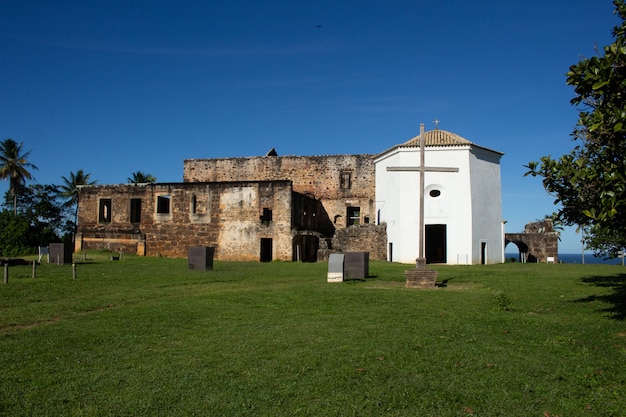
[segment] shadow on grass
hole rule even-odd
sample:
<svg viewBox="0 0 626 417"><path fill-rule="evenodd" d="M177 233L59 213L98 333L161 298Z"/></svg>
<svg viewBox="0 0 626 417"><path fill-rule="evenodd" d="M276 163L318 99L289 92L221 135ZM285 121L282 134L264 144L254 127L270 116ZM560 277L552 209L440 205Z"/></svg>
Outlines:
<svg viewBox="0 0 626 417"><path fill-rule="evenodd" d="M0 259L0 266L8 265L10 266L29 265L33 262L29 262L23 259L17 258L2 258L4 259Z"/></svg>
<svg viewBox="0 0 626 417"><path fill-rule="evenodd" d="M613 319L624 321L626 318L626 274L617 274L619 275L607 276L595 276L583 278L581 282L589 283L599 287L611 289L611 293L603 295L592 295L575 301L577 302L589 302L598 301L610 304L611 306L601 310L610 314Z"/></svg>

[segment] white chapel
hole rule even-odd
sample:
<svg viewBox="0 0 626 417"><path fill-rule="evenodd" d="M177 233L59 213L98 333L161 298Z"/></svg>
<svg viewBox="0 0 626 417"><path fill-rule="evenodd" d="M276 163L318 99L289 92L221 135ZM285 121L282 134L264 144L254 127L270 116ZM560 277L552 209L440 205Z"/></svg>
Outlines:
<svg viewBox="0 0 626 417"><path fill-rule="evenodd" d="M388 261L414 264L419 254L418 242L420 219L420 175L424 175L424 252L427 263L460 264L490 264L504 262L504 224L502 216L500 162L503 153L479 146L451 132L435 129L424 133L424 157L423 174L416 170L389 171L388 167L420 167L420 135L378 154L374 159L376 174L376 206L378 222L387 224L388 247Z"/></svg>

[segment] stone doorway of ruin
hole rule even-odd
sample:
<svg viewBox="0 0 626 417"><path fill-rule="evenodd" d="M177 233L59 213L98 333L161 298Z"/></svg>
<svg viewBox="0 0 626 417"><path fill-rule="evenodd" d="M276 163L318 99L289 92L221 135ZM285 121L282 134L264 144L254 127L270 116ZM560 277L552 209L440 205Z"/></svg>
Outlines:
<svg viewBox="0 0 626 417"><path fill-rule="evenodd" d="M293 237L292 246L292 261L309 262L317 262L317 253L319 249L319 237L314 235L297 235Z"/></svg>
<svg viewBox="0 0 626 417"><path fill-rule="evenodd" d="M260 241L260 261L263 262L271 262L273 258L272 253L273 249L273 245L272 238L261 238Z"/></svg>

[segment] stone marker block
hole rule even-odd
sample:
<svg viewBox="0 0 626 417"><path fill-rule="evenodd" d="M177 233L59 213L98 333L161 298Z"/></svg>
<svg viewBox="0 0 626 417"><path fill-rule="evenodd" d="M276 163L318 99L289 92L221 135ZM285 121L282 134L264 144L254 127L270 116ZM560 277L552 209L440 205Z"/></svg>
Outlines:
<svg viewBox="0 0 626 417"><path fill-rule="evenodd" d="M49 243L49 263L57 264L59 265L72 263L73 247L72 242L67 242L63 243Z"/></svg>
<svg viewBox="0 0 626 417"><path fill-rule="evenodd" d="M438 273L437 271L423 267L421 268L413 268L405 271L404 274L406 281L406 288L436 288L436 284Z"/></svg>
<svg viewBox="0 0 626 417"><path fill-rule="evenodd" d="M193 247L188 247L188 269L195 270L199 270L204 271L213 269L213 263L214 249L216 249L212 247L198 246Z"/></svg>
<svg viewBox="0 0 626 417"><path fill-rule="evenodd" d="M366 279L369 275L369 252L345 252L344 279Z"/></svg>
<svg viewBox="0 0 626 417"><path fill-rule="evenodd" d="M344 278L344 254L333 253L329 255L328 265L328 269L327 282L342 282Z"/></svg>

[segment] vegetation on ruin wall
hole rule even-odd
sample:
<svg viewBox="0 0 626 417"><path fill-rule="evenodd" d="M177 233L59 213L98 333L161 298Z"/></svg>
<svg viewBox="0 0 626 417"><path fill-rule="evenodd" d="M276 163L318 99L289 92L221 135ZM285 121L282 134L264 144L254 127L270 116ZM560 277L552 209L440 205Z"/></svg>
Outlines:
<svg viewBox="0 0 626 417"><path fill-rule="evenodd" d="M402 272L408 266L371 261L369 280L331 284L326 282L327 263L215 263L213 272L189 271L184 259L131 257L111 262L107 253L88 253L86 262L77 262L74 280L71 266L41 265L32 279L32 266L11 266L8 284L0 284L0 415L129 416L219 415L224 416L395 416L624 416L626 411L623 395L626 390L626 270L622 266L518 264L437 267L441 289L405 290Z"/></svg>

